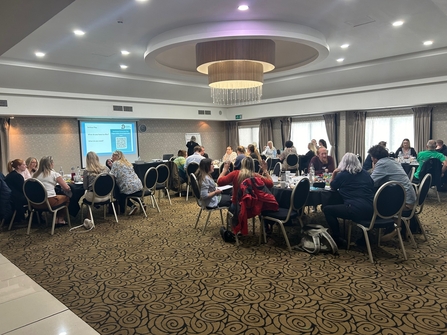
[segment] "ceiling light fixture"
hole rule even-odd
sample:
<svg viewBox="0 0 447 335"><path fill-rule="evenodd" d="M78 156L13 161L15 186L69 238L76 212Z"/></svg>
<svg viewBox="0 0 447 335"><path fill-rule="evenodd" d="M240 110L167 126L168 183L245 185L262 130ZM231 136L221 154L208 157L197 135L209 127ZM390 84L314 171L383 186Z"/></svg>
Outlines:
<svg viewBox="0 0 447 335"><path fill-rule="evenodd" d="M35 52L35 55L38 57L44 57L45 55L45 53L41 52Z"/></svg>
<svg viewBox="0 0 447 335"><path fill-rule="evenodd" d="M214 104L233 105L238 105L249 104L259 102L262 95L263 73L271 71L275 68L275 41L268 39L232 39L230 40L225 40L204 42L196 44L196 64L198 72L208 75L208 81L211 88L211 95Z"/></svg>
<svg viewBox="0 0 447 335"><path fill-rule="evenodd" d="M120 65L120 68L122 69L126 69L129 67L126 65L122 65L124 64Z"/></svg>
<svg viewBox="0 0 447 335"><path fill-rule="evenodd" d="M121 54L124 55L125 55L125 56L130 54L130 52L126 50L121 50Z"/></svg>
<svg viewBox="0 0 447 335"><path fill-rule="evenodd" d="M429 40L422 43L426 46L428 46L433 44L433 41Z"/></svg>
<svg viewBox="0 0 447 335"><path fill-rule="evenodd" d="M238 8L238 10L243 11L245 11L249 9L249 6L247 5L240 5Z"/></svg>
<svg viewBox="0 0 447 335"><path fill-rule="evenodd" d="M340 47L344 49L349 47L349 44L344 44L340 46Z"/></svg>
<svg viewBox="0 0 447 335"><path fill-rule="evenodd" d="M401 26L402 26L404 22L402 21L397 21L392 24L392 25L396 27Z"/></svg>
<svg viewBox="0 0 447 335"><path fill-rule="evenodd" d="M344 58L341 58L337 59L337 62L343 62L344 60Z"/></svg>
<svg viewBox="0 0 447 335"><path fill-rule="evenodd" d="M73 31L75 35L80 36L84 35L86 33L84 31L80 30L75 30Z"/></svg>

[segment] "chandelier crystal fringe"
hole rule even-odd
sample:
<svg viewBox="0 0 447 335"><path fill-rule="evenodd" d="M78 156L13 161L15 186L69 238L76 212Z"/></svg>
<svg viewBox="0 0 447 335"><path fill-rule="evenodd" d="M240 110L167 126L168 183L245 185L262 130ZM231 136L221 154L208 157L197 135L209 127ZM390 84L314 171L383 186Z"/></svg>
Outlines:
<svg viewBox="0 0 447 335"><path fill-rule="evenodd" d="M238 105L256 103L260 101L262 94L263 74L274 69L275 57L275 44L272 40L264 39L256 39L252 40L243 39L239 40L226 40L198 43L196 46L196 63L198 72L208 75L209 86L211 87L211 95L214 104L231 105Z"/></svg>

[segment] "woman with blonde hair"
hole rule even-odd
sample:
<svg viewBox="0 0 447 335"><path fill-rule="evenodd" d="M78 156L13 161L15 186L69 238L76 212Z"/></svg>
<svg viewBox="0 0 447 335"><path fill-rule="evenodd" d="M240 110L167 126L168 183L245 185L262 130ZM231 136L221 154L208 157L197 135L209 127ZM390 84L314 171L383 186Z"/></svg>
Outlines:
<svg viewBox="0 0 447 335"><path fill-rule="evenodd" d="M28 157L25 162L27 167L21 174L22 174L25 180L26 180L32 177L33 174L37 171L38 167L38 160L34 157Z"/></svg>
<svg viewBox="0 0 447 335"><path fill-rule="evenodd" d="M38 170L34 173L33 178L37 179L42 182L47 192L49 205L53 208L61 206L63 204L68 205L70 200L68 196L64 195L56 195L55 188L57 183L61 186L62 190L68 194L71 194L71 190L60 174L53 169L54 165L52 156L45 156L40 159ZM64 211L58 211L56 224L66 224L64 217ZM37 208L46 208L46 205L42 205L40 206L34 206Z"/></svg>
<svg viewBox="0 0 447 335"><path fill-rule="evenodd" d="M125 158L123 152L116 150L112 155L113 164L110 172L116 179L116 184L120 191L119 204L121 214L125 213L126 206L125 202L127 195L140 191L143 187L142 183L138 176L135 172L132 164ZM133 207L129 213L131 216L135 211L137 207ZM132 203L129 200L128 205L132 207Z"/></svg>
<svg viewBox="0 0 447 335"><path fill-rule="evenodd" d="M267 157L276 158L277 153L277 149L273 146L273 142L268 140L267 145L262 153L262 155L264 155Z"/></svg>
<svg viewBox="0 0 447 335"><path fill-rule="evenodd" d="M24 177L22 175L24 171L27 171L27 166L22 159L16 159L8 162L8 174L5 178L5 182L11 190L11 199L13 203L14 208L17 212L15 219L16 222L21 222L24 218L25 210L24 205L27 205L27 200L23 192Z"/></svg>
<svg viewBox="0 0 447 335"><path fill-rule="evenodd" d="M86 160L86 168L83 173L83 186L86 191L85 196L86 199L91 202L93 199L93 185L95 178L99 175L103 173L109 173L109 169L105 166L100 163L99 158L95 152L91 151L87 153ZM103 198L96 198L95 201L99 202L108 200L110 198L107 196Z"/></svg>

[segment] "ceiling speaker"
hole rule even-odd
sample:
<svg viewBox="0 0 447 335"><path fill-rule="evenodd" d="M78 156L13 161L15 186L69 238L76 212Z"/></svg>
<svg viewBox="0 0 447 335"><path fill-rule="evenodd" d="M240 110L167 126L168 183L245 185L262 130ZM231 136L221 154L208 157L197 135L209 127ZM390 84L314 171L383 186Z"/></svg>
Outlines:
<svg viewBox="0 0 447 335"><path fill-rule="evenodd" d="M139 131L142 133L146 132L147 128L146 125L142 124L140 124L139 127Z"/></svg>

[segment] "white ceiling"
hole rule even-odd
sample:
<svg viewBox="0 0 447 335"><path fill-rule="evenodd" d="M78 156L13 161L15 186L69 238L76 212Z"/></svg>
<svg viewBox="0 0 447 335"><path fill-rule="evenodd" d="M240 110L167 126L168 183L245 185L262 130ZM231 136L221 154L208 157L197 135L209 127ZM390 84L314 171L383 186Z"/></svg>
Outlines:
<svg viewBox="0 0 447 335"><path fill-rule="evenodd" d="M362 88L360 87L447 76L447 0L220 0L149 0L143 3L132 0L1 0L0 11L5 18L0 25L0 89L12 89L110 96L197 106L212 105L206 76L197 73L170 69L153 62L145 62L144 55L149 45L171 30L186 31L193 25L201 25L203 33L212 33L212 27L219 23L225 23L230 26L238 21L271 21L306 27L321 34L329 50L328 55L314 63L284 71L276 71L265 75L262 103L291 100L300 94L316 94L333 90ZM181 69L195 67L194 42L183 42L165 56L179 62ZM277 58L285 63L298 52L285 38L279 38L277 45ZM244 13L237 10L239 4L248 4L251 8ZM73 34L73 29L82 29L87 33L80 38ZM405 21L401 27L393 27L392 23L398 20ZM35 51L43 51L46 57L36 58ZM423 46L425 40L433 40L433 46ZM127 49L131 55L121 56L121 49ZM346 50L339 47L344 43L351 44ZM126 70L120 69L120 63L129 66ZM344 62L338 63L337 58L344 58Z"/></svg>

